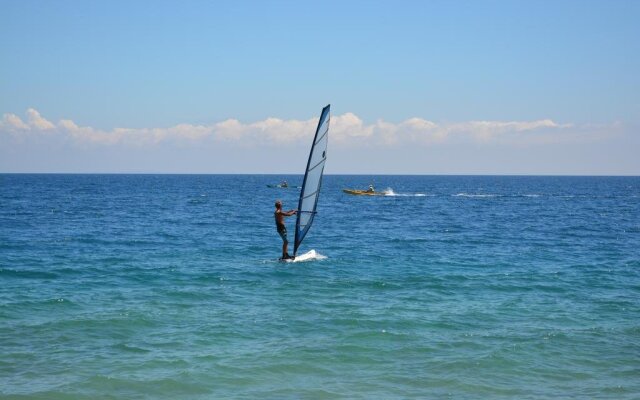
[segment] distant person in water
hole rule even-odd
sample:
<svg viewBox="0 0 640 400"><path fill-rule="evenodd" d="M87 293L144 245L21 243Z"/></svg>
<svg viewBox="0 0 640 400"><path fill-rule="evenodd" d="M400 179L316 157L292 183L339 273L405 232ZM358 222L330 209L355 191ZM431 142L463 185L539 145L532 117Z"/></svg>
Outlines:
<svg viewBox="0 0 640 400"><path fill-rule="evenodd" d="M367 190L367 192L371 192L371 193L375 192L374 187L372 184L370 184Z"/></svg>
<svg viewBox="0 0 640 400"><path fill-rule="evenodd" d="M279 199L275 203L275 210L274 214L277 231L283 241L282 252L282 259L288 259L293 258L288 253L288 245L287 232L286 227L284 223L284 217L295 215L297 211L296 210L282 211L282 203Z"/></svg>
<svg viewBox="0 0 640 400"><path fill-rule="evenodd" d="M283 188L287 188L288 186L288 185L287 181L282 181L281 186Z"/></svg>

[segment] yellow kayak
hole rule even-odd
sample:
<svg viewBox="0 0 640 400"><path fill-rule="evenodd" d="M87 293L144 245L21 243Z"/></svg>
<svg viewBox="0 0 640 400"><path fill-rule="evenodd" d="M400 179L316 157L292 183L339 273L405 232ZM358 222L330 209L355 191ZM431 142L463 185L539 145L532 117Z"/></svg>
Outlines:
<svg viewBox="0 0 640 400"><path fill-rule="evenodd" d="M348 194L355 195L378 196L383 196L387 193L383 192L379 192L373 191L373 192L365 190L349 189L343 189L343 193L344 192Z"/></svg>

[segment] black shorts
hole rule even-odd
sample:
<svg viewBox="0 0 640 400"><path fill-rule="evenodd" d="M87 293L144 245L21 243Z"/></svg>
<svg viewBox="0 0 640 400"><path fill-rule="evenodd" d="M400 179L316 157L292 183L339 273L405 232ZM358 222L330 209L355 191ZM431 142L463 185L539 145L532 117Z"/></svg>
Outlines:
<svg viewBox="0 0 640 400"><path fill-rule="evenodd" d="M286 227L278 227L277 232L278 230L278 233L282 239L284 243L288 243Z"/></svg>

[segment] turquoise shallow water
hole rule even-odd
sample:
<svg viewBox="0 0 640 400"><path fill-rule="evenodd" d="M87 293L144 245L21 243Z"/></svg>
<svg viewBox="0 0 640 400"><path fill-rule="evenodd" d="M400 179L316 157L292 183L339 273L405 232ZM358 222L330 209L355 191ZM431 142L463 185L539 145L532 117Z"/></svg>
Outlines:
<svg viewBox="0 0 640 400"><path fill-rule="evenodd" d="M325 260L292 264L276 262L280 246L272 215L274 199L281 198L286 208L295 208L298 190L266 187L283 179L297 185L301 176L211 175L0 175L0 398L147 398L151 399L284 398L470 398L591 398L636 399L640 397L640 177L326 176L316 221L301 250L313 249L326 256ZM373 181L379 189L390 187L396 196L358 197L342 194L341 188L363 188ZM287 220L291 236L294 219Z"/></svg>

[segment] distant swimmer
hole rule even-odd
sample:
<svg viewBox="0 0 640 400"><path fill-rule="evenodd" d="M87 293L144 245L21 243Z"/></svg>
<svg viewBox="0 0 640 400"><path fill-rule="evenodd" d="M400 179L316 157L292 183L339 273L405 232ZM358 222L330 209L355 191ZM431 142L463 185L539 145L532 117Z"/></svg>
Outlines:
<svg viewBox="0 0 640 400"><path fill-rule="evenodd" d="M274 214L277 231L283 241L282 254L282 259L288 259L293 258L288 253L288 245L287 232L286 227L284 223L284 217L295 215L297 211L296 210L282 211L282 203L279 199L275 203L275 210Z"/></svg>
<svg viewBox="0 0 640 400"><path fill-rule="evenodd" d="M367 190L367 192L373 193L374 191L375 193L374 186L371 184L370 184Z"/></svg>

